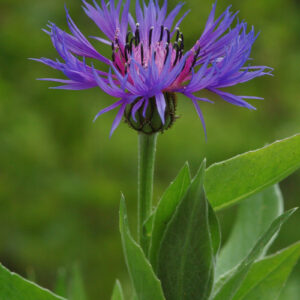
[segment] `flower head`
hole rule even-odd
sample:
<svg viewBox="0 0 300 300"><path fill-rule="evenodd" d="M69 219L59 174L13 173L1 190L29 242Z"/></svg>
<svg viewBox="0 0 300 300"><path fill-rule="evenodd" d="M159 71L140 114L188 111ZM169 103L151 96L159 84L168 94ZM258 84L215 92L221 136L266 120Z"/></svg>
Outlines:
<svg viewBox="0 0 300 300"><path fill-rule="evenodd" d="M102 0L100 5L94 0L92 5L83 0L83 7L85 12L95 23L107 38L92 37L106 46L111 47L111 57L107 58L97 51L91 43L81 32L75 24L67 11L67 21L71 33L65 32L52 23L48 25L49 29L45 30L49 35L62 61L43 58L37 60L63 72L68 79L60 79L46 78L42 80L59 82L64 85L55 88L78 90L99 87L105 92L118 100L108 107L102 110L96 115L95 119L102 114L119 107L117 115L113 123L111 133L115 130L124 116L128 123L137 130L149 133L163 130L171 126L175 118L176 99L175 95L180 92L192 101L205 129L203 117L199 104L200 101L213 102L208 99L195 96L196 92L206 89L216 94L229 103L251 109L256 109L244 99L262 99L255 97L239 96L226 92L220 89L248 81L258 76L270 75L272 70L265 66L248 66L252 46L257 37L252 27L249 31L245 22L239 22L236 17L237 13L230 12L230 7L217 18L215 18L216 3L214 4L203 32L191 49L185 49L183 33L179 27L187 12L175 23L177 17L183 5L179 3L168 15L167 10L167 0L160 6L158 1L150 0L148 4L137 1L135 7L135 17L129 13L130 0L115 2L111 0L107 3ZM104 71L97 69L93 64L88 65L84 59L89 58L107 65Z"/></svg>

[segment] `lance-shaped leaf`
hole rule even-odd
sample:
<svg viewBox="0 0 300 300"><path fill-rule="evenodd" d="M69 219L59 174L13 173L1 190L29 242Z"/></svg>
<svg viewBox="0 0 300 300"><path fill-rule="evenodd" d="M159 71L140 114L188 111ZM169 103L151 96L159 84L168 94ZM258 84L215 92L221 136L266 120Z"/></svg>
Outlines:
<svg viewBox="0 0 300 300"><path fill-rule="evenodd" d="M45 289L31 282L12 272L8 271L5 267L0 264L0 299L7 300L40 300L65 300L65 298L60 297Z"/></svg>
<svg viewBox="0 0 300 300"><path fill-rule="evenodd" d="M121 200L120 209L120 230L124 254L126 263L133 286L137 296L137 300L165 300L164 295L162 289L161 284L159 280L156 276L153 270L151 265L147 259L141 247L135 242L130 233L128 222L126 209L124 197L122 196Z"/></svg>
<svg viewBox="0 0 300 300"><path fill-rule="evenodd" d="M219 221L214 211L209 202L207 202L208 206L208 214L210 230L210 234L212 243L212 247L213 253L215 257L216 258L219 253L219 252L221 245L221 230L220 226Z"/></svg>
<svg viewBox="0 0 300 300"><path fill-rule="evenodd" d="M293 268L300 256L300 242L285 249L280 252L268 257L254 263L244 281L233 299L234 300L276 300L279 296L280 292Z"/></svg>
<svg viewBox="0 0 300 300"><path fill-rule="evenodd" d="M124 296L121 284L118 279L117 281L116 279L116 283L115 283L113 291L111 300L124 300Z"/></svg>
<svg viewBox="0 0 300 300"><path fill-rule="evenodd" d="M293 273L288 280L286 284L281 292L279 297L278 300L294 300L299 294L300 296L300 284L299 286L300 279L299 272L293 272Z"/></svg>
<svg viewBox="0 0 300 300"><path fill-rule="evenodd" d="M62 268L60 268L57 273L57 276L54 287L54 292L58 295L62 296L63 297L67 297L68 292L67 291L67 285L68 287L67 280L67 274L66 269Z"/></svg>
<svg viewBox="0 0 300 300"><path fill-rule="evenodd" d="M153 222L152 229L150 250L149 254L150 260L155 270L156 270L157 266L157 260L158 252L162 238L168 223L172 217L180 201L185 194L191 182L189 168L188 164L186 163L179 173L175 180L170 185L165 192L160 200L156 209L153 215Z"/></svg>
<svg viewBox="0 0 300 300"><path fill-rule="evenodd" d="M217 261L216 278L238 265L248 254L250 249L252 249L260 235L264 232L277 217L283 213L283 200L279 185L275 185L268 188L257 194L251 196L239 204L236 220L230 236L227 242L221 251ZM266 251L271 244L270 242L264 250Z"/></svg>
<svg viewBox="0 0 300 300"><path fill-rule="evenodd" d="M163 238L161 245L158 262L158 275L161 280L166 299L173 300L207 299L211 291L214 275L214 252L210 230L209 221L209 209L207 201L204 194L203 185L205 162L204 162L184 197L178 206L175 213L169 223Z"/></svg>
<svg viewBox="0 0 300 300"><path fill-rule="evenodd" d="M71 300L85 300L87 299L84 286L83 279L80 270L79 266L76 264L75 264L72 269L71 274L71 279L69 289L69 297L67 297Z"/></svg>
<svg viewBox="0 0 300 300"><path fill-rule="evenodd" d="M222 162L214 164L206 170L205 187L207 197L214 209L220 209L229 206L258 192L269 186L274 184L280 181L292 173L300 167L300 133L289 138L279 141L260 149L242 154Z"/></svg>
<svg viewBox="0 0 300 300"><path fill-rule="evenodd" d="M145 241L144 248L144 252L148 255L149 250L150 246L151 239L152 233L153 224L154 220L154 213L152 213L146 220L143 225L143 240Z"/></svg>
<svg viewBox="0 0 300 300"><path fill-rule="evenodd" d="M236 294L241 285L248 273L251 267L254 262L261 254L266 246L274 236L279 230L283 223L294 213L296 209L292 209L283 214L279 217L272 223L268 229L259 239L247 257L234 269L229 272L227 276L225 273L224 278L221 277L218 283L214 286L214 300L231 300Z"/></svg>

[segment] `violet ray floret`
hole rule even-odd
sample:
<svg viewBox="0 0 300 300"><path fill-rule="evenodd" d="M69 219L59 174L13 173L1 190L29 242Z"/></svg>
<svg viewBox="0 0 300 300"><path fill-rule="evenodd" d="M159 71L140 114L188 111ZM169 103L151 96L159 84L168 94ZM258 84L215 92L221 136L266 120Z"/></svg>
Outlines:
<svg viewBox="0 0 300 300"><path fill-rule="evenodd" d="M216 3L214 4L203 31L190 50L184 50L184 36L180 27L181 23L189 11L186 12L175 22L184 3L179 4L167 15L167 0L160 6L157 0L150 0L148 4L136 1L134 17L129 11L130 0L120 0L117 4L112 0L97 2L93 0L92 4L83 0L83 9L87 15L98 27L107 38L102 38L95 36L89 38L99 40L102 44L111 46L112 56L108 58L99 53L79 29L66 9L67 22L70 32L69 34L52 23L48 23L48 29L44 30L51 38L52 42L62 61L44 58L34 59L62 72L68 79L43 78L39 80L55 81L64 85L55 88L75 90L99 87L106 93L118 100L108 107L102 110L96 115L95 120L102 114L114 109L119 108L111 130L111 135L119 124L129 105L131 117L137 122L136 116L139 111L145 119L149 105L155 106L162 123L165 123L166 113L169 96L179 93L184 95L191 100L201 121L206 135L204 119L198 102L213 102L206 98L196 96L195 93L204 90L210 91L229 103L250 109L256 109L244 99L263 99L255 96L239 96L220 90L265 75L272 75L272 68L265 66L250 66L250 55L253 44L259 35L254 32L253 27L248 31L246 22L237 20L237 12L233 13L230 6L216 19ZM85 58L104 63L105 70L96 69L93 63L87 65Z"/></svg>

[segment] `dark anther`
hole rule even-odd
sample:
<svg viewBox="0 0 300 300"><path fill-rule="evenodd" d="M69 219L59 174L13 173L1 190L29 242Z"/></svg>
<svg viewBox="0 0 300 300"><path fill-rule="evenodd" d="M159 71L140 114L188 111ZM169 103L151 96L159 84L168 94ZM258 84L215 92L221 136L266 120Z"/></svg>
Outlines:
<svg viewBox="0 0 300 300"><path fill-rule="evenodd" d="M126 44L128 44L129 40L129 38L132 33L130 30L126 35Z"/></svg>
<svg viewBox="0 0 300 300"><path fill-rule="evenodd" d="M132 37L129 44L129 48L130 54L132 54L133 42L135 41L135 37Z"/></svg>
<svg viewBox="0 0 300 300"><path fill-rule="evenodd" d="M159 42L161 42L163 38L164 27L165 26L161 25L161 29Z"/></svg>
<svg viewBox="0 0 300 300"><path fill-rule="evenodd" d="M180 37L178 40L179 45L180 43L179 47L180 51L183 51L184 47L183 41L182 41Z"/></svg>
<svg viewBox="0 0 300 300"><path fill-rule="evenodd" d="M119 41L116 37L115 40L115 46L116 44L119 49L122 56L123 58L124 56L124 55L121 49Z"/></svg>
<svg viewBox="0 0 300 300"><path fill-rule="evenodd" d="M197 59L200 52L200 47L199 47L196 52L195 55L196 60Z"/></svg>
<svg viewBox="0 0 300 300"><path fill-rule="evenodd" d="M135 46L137 47L139 43L138 40L138 36L135 36Z"/></svg>
<svg viewBox="0 0 300 300"><path fill-rule="evenodd" d="M114 50L116 48L120 48L119 42L118 38L115 38L114 43Z"/></svg>
<svg viewBox="0 0 300 300"><path fill-rule="evenodd" d="M127 74L128 68L128 64L126 62L125 64L125 74Z"/></svg>
<svg viewBox="0 0 300 300"><path fill-rule="evenodd" d="M135 46L137 46L139 44L140 40L139 25L139 23L136 23L135 39Z"/></svg>
<svg viewBox="0 0 300 300"><path fill-rule="evenodd" d="M122 72L119 66L120 65L116 65L117 68L122 75Z"/></svg>
<svg viewBox="0 0 300 300"><path fill-rule="evenodd" d="M141 63L143 67L144 61L144 52L143 45L142 42L140 47L141 51Z"/></svg>
<svg viewBox="0 0 300 300"><path fill-rule="evenodd" d="M114 42L111 43L112 51L114 51L115 46Z"/></svg>
<svg viewBox="0 0 300 300"><path fill-rule="evenodd" d="M170 32L168 28L166 26L164 29L167 33L167 42L170 43Z"/></svg>
<svg viewBox="0 0 300 300"><path fill-rule="evenodd" d="M115 62L115 52L112 52L112 61Z"/></svg>
<svg viewBox="0 0 300 300"><path fill-rule="evenodd" d="M179 27L176 27L176 41L178 41L180 35L180 31Z"/></svg>
<svg viewBox="0 0 300 300"><path fill-rule="evenodd" d="M125 60L127 63L128 59L128 55L129 47L128 42L125 46L124 52L125 56Z"/></svg>
<svg viewBox="0 0 300 300"><path fill-rule="evenodd" d="M176 54L175 59L173 63L173 66L175 66L178 60L179 56L179 54L180 50L177 42L175 42L173 46L174 49L176 49Z"/></svg>
<svg viewBox="0 0 300 300"><path fill-rule="evenodd" d="M182 41L180 45L180 49L183 53L184 47L184 45Z"/></svg>
<svg viewBox="0 0 300 300"><path fill-rule="evenodd" d="M179 55L179 59L180 61L183 55L183 51L182 50L178 51L181 53Z"/></svg>
<svg viewBox="0 0 300 300"><path fill-rule="evenodd" d="M193 61L191 66L190 69L191 69L195 66L200 50L200 46L195 53Z"/></svg>
<svg viewBox="0 0 300 300"><path fill-rule="evenodd" d="M169 53L169 43L166 43L166 49L165 47L166 51L165 57L164 61L164 65L166 63Z"/></svg>
<svg viewBox="0 0 300 300"><path fill-rule="evenodd" d="M186 65L186 61L185 61L180 73L184 71L182 70L184 70Z"/></svg>
<svg viewBox="0 0 300 300"><path fill-rule="evenodd" d="M181 40L180 46L180 50L183 50L184 48L184 37L182 33L180 33L180 39L178 40Z"/></svg>
<svg viewBox="0 0 300 300"><path fill-rule="evenodd" d="M154 51L154 59L156 59L156 51Z"/></svg>
<svg viewBox="0 0 300 300"><path fill-rule="evenodd" d="M154 28L153 26L152 26L149 31L149 38L148 42L149 48L150 48L152 40L152 36Z"/></svg>

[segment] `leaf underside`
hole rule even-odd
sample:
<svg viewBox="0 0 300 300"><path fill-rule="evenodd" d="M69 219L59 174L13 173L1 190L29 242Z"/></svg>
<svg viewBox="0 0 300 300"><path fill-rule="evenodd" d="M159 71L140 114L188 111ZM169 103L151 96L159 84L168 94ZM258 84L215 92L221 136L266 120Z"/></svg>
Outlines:
<svg viewBox="0 0 300 300"><path fill-rule="evenodd" d="M237 215L232 231L225 245L222 249L218 258L217 264L216 277L220 276L236 266L248 255L250 249L252 249L260 235L264 232L277 217L283 213L283 200L279 185L274 185L264 190L257 194L251 196L239 204ZM268 244L263 251L266 252L271 243Z"/></svg>
<svg viewBox="0 0 300 300"><path fill-rule="evenodd" d="M298 260L300 255L300 243L297 243L273 255L267 257L254 263L240 288L233 299L234 300L276 300L279 296L280 292L293 268Z"/></svg>
<svg viewBox="0 0 300 300"><path fill-rule="evenodd" d="M250 269L255 260L258 259L263 252L265 247L272 239L277 233L281 227L283 223L285 223L290 216L294 213L296 209L293 209L286 212L277 218L276 218L265 232L258 240L255 245L252 249L249 254L236 268L232 270L226 275L217 282L214 288L214 300L231 300L236 294L238 290L242 284Z"/></svg>

